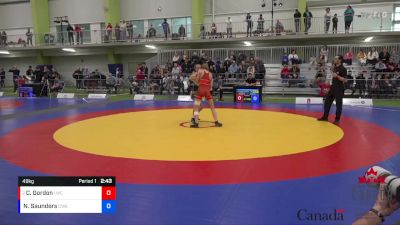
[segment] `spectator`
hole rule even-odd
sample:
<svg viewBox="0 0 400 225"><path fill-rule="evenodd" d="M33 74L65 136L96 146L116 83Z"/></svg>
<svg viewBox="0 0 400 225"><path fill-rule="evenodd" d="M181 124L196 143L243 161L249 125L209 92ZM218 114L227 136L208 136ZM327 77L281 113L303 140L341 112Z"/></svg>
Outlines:
<svg viewBox="0 0 400 225"><path fill-rule="evenodd" d="M329 81L324 81L322 80L318 82L317 85L318 85L320 89L320 93L319 96L322 97L326 97L329 92L331 85L330 86Z"/></svg>
<svg viewBox="0 0 400 225"><path fill-rule="evenodd" d="M287 64L285 64L281 71L282 84L283 83L288 83L288 79L290 78L290 71Z"/></svg>
<svg viewBox="0 0 400 225"><path fill-rule="evenodd" d="M255 86L257 84L257 80L255 79L253 74L249 73L248 73L246 81L245 81L247 85L251 86Z"/></svg>
<svg viewBox="0 0 400 225"><path fill-rule="evenodd" d="M255 69L254 64L255 63L251 62L250 61L249 66L247 69L247 73L248 75L251 74L254 78L255 76Z"/></svg>
<svg viewBox="0 0 400 225"><path fill-rule="evenodd" d="M255 67L255 78L260 81L260 84L263 85L264 83L264 82L266 71L264 63L257 57L255 59L254 69Z"/></svg>
<svg viewBox="0 0 400 225"><path fill-rule="evenodd" d="M366 86L366 79L364 75L365 73L366 75L367 71L362 71L364 72L359 73L357 77L356 78L355 82L356 82L353 90L351 95L354 95L357 89L359 92L359 97L364 96L365 96Z"/></svg>
<svg viewBox="0 0 400 225"><path fill-rule="evenodd" d="M148 28L147 37L150 38L156 37L156 30L153 26L153 24L151 24L149 30Z"/></svg>
<svg viewBox="0 0 400 225"><path fill-rule="evenodd" d="M380 59L378 63L376 63L374 69L375 67L375 72L377 72L376 77L375 75L375 79L380 73L382 76L382 73L386 72L387 68L386 64Z"/></svg>
<svg viewBox="0 0 400 225"><path fill-rule="evenodd" d="M71 24L68 23L67 29L69 44L72 45L74 44L74 29Z"/></svg>
<svg viewBox="0 0 400 225"><path fill-rule="evenodd" d="M6 31L3 31L1 34L1 45L3 46L7 46L7 35Z"/></svg>
<svg viewBox="0 0 400 225"><path fill-rule="evenodd" d="M4 88L5 86L5 72L4 68L0 68L0 88Z"/></svg>
<svg viewBox="0 0 400 225"><path fill-rule="evenodd" d="M384 50L383 51L379 53L379 59L383 61L383 63L384 63L388 62L390 58L390 54L388 52L386 47L382 49Z"/></svg>
<svg viewBox="0 0 400 225"><path fill-rule="evenodd" d="M345 54L343 58L344 60L343 62L348 65L351 66L352 64L353 54L351 50L349 49Z"/></svg>
<svg viewBox="0 0 400 225"><path fill-rule="evenodd" d="M83 76L82 70L79 68L77 68L73 73L72 75L73 77L76 81L76 88L78 89L82 89L83 87L83 82L82 82L84 77Z"/></svg>
<svg viewBox="0 0 400 225"><path fill-rule="evenodd" d="M117 91L117 78L111 74L109 74L106 80L106 83L107 93L111 93L112 89L114 89L114 92L116 95Z"/></svg>
<svg viewBox="0 0 400 225"><path fill-rule="evenodd" d="M320 62L324 64L326 64L328 62L328 58L329 52L326 45L322 47L320 51Z"/></svg>
<svg viewBox="0 0 400 225"><path fill-rule="evenodd" d="M299 58L297 54L295 49L293 49L291 53L290 55L289 53L289 63L290 65L294 64L298 64L299 62Z"/></svg>
<svg viewBox="0 0 400 225"><path fill-rule="evenodd" d="M289 65L289 57L286 51L285 51L282 57L282 61L281 59L282 65Z"/></svg>
<svg viewBox="0 0 400 225"><path fill-rule="evenodd" d="M17 90L18 84L17 86L17 81L20 74L20 70L15 66L14 66L8 71L12 73L12 77L14 86L14 92L18 91Z"/></svg>
<svg viewBox="0 0 400 225"><path fill-rule="evenodd" d="M217 38L217 28L215 23L213 21L211 28L211 37L213 38Z"/></svg>
<svg viewBox="0 0 400 225"><path fill-rule="evenodd" d="M172 62L175 63L179 64L180 60L181 62L181 57L178 52L175 52L175 53L172 59Z"/></svg>
<svg viewBox="0 0 400 225"><path fill-rule="evenodd" d="M33 34L30 30L30 29L29 27L26 33L27 40L27 44L29 47L29 45L33 46L32 40Z"/></svg>
<svg viewBox="0 0 400 225"><path fill-rule="evenodd" d="M331 19L331 15L330 8L326 8L325 12L326 11L324 18L325 20L325 34L327 34L329 30L330 26Z"/></svg>
<svg viewBox="0 0 400 225"><path fill-rule="evenodd" d="M123 21L120 21L120 26L121 40L126 40L127 26L127 24L125 20L121 20Z"/></svg>
<svg viewBox="0 0 400 225"><path fill-rule="evenodd" d="M345 21L345 33L349 33L352 21L353 21L353 18L355 13L351 6L349 5L345 11L344 13L345 19L344 17Z"/></svg>
<svg viewBox="0 0 400 225"><path fill-rule="evenodd" d="M228 17L228 19L226 23L227 27L227 38L232 38L232 22L231 17Z"/></svg>
<svg viewBox="0 0 400 225"><path fill-rule="evenodd" d="M236 63L236 61L233 61L231 65L229 66L228 71L230 74L236 74L238 72L239 68Z"/></svg>
<svg viewBox="0 0 400 225"><path fill-rule="evenodd" d="M182 72L186 74L192 73L192 67L189 60L187 59L185 59L184 62L181 67L182 67Z"/></svg>
<svg viewBox="0 0 400 225"><path fill-rule="evenodd" d="M42 70L41 70L39 66L36 66L35 71L33 73L35 78L34 83L41 83L43 80L44 75Z"/></svg>
<svg viewBox="0 0 400 225"><path fill-rule="evenodd" d="M315 83L318 85L324 81L326 77L326 73L325 68L322 64L318 64L318 70L316 74L314 80L315 78Z"/></svg>
<svg viewBox="0 0 400 225"><path fill-rule="evenodd" d="M107 36L107 41L110 41L112 39L112 35L113 27L111 23L108 23L107 27L106 28L107 34L106 38Z"/></svg>
<svg viewBox="0 0 400 225"><path fill-rule="evenodd" d="M299 82L300 76L300 67L299 69L298 64L293 64L290 70L289 87L290 87L294 84L300 83Z"/></svg>
<svg viewBox="0 0 400 225"><path fill-rule="evenodd" d="M275 26L276 34L279 35L280 35L280 33L284 31L284 27L281 21L279 20L278 19Z"/></svg>
<svg viewBox="0 0 400 225"><path fill-rule="evenodd" d="M389 59L389 60L386 65L387 67L387 72L391 73L392 74L395 72L396 66L394 62L393 63L392 59Z"/></svg>
<svg viewBox="0 0 400 225"><path fill-rule="evenodd" d="M174 76L179 76L181 72L181 68L177 65L179 64L177 63L172 64L174 65L172 69L171 74Z"/></svg>
<svg viewBox="0 0 400 225"><path fill-rule="evenodd" d="M60 78L59 77L55 77L55 78L51 86L50 87L50 91L53 92L60 92L58 91L62 90L63 86L61 85L64 85L60 82Z"/></svg>
<svg viewBox="0 0 400 225"><path fill-rule="evenodd" d="M143 85L143 83L145 79L145 75L143 67L140 63L137 67L135 74L135 79L138 83L139 85Z"/></svg>
<svg viewBox="0 0 400 225"><path fill-rule="evenodd" d="M131 42L132 42L133 38L133 23L130 21L128 21L126 26L127 26L128 37Z"/></svg>
<svg viewBox="0 0 400 225"><path fill-rule="evenodd" d="M367 61L367 56L363 49L362 48L358 54L357 53L357 58L360 63L361 67L362 66L366 65Z"/></svg>
<svg viewBox="0 0 400 225"><path fill-rule="evenodd" d="M252 34L253 23L250 13L247 13L246 18L247 28L246 33L248 38L250 36L251 38Z"/></svg>
<svg viewBox="0 0 400 225"><path fill-rule="evenodd" d="M374 65L378 62L379 56L379 54L374 47L368 52L367 57L367 64Z"/></svg>
<svg viewBox="0 0 400 225"><path fill-rule="evenodd" d="M306 7L306 10L303 15L304 19L305 29L305 34L308 34L308 32L311 27L312 23L312 19L313 15L312 14L308 9L308 7Z"/></svg>
<svg viewBox="0 0 400 225"><path fill-rule="evenodd" d="M200 29L200 37L201 39L205 39L206 34L205 29L205 28L204 24L201 24Z"/></svg>
<svg viewBox="0 0 400 225"><path fill-rule="evenodd" d="M332 19L333 27L333 31L332 29L333 34L337 34L338 20L337 14L335 13L333 18Z"/></svg>
<svg viewBox="0 0 400 225"><path fill-rule="evenodd" d="M17 85L17 89L25 85L26 83L25 78L24 80L23 76L18 76L16 81Z"/></svg>
<svg viewBox="0 0 400 225"><path fill-rule="evenodd" d="M75 27L76 39L76 43L79 44L83 44L83 33L82 29L79 24L76 24Z"/></svg>
<svg viewBox="0 0 400 225"><path fill-rule="evenodd" d="M115 73L115 77L118 78L118 79L123 77L123 74L119 67L117 67Z"/></svg>
<svg viewBox="0 0 400 225"><path fill-rule="evenodd" d="M120 24L118 23L116 23L114 30L115 34L115 37L117 41L120 41L121 39L121 33Z"/></svg>
<svg viewBox="0 0 400 225"><path fill-rule="evenodd" d="M163 21L162 26L164 33L165 40L167 40L168 36L170 33L170 27L167 21L167 19L164 19L164 23Z"/></svg>
<svg viewBox="0 0 400 225"><path fill-rule="evenodd" d="M294 18L295 26L296 33L299 33L301 29L301 24L300 22L301 18L301 14L298 10L297 8L294 14Z"/></svg>
<svg viewBox="0 0 400 225"><path fill-rule="evenodd" d="M181 26L180 26L178 31L180 38L184 40L186 36L186 30L184 26L183 25L182 23Z"/></svg>
<svg viewBox="0 0 400 225"><path fill-rule="evenodd" d="M257 34L260 35L264 32L264 21L265 21L262 14L260 14L258 19L257 22Z"/></svg>
<svg viewBox="0 0 400 225"><path fill-rule="evenodd" d="M393 48L391 54L390 58L393 62L395 64L399 64L399 55L396 48Z"/></svg>

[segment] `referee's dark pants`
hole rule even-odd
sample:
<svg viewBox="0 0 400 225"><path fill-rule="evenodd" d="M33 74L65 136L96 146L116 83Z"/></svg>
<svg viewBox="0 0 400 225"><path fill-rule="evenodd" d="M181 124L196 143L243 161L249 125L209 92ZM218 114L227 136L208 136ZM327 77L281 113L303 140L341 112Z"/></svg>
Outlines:
<svg viewBox="0 0 400 225"><path fill-rule="evenodd" d="M343 100L344 94L344 90L342 91L338 90L334 91L331 90L327 95L325 100L324 107L324 113L323 118L328 118L330 110L334 100L336 101L336 116L335 120L340 120L342 112Z"/></svg>

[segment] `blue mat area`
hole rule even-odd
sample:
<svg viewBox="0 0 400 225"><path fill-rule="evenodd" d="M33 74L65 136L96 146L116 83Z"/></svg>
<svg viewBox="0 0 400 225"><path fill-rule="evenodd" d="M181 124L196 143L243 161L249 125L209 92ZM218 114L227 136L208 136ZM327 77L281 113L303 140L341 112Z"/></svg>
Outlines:
<svg viewBox="0 0 400 225"><path fill-rule="evenodd" d="M81 214L18 214L17 207L17 177L32 175L50 175L34 171L27 170L0 159L0 210L0 224L177 224L307 224L350 224L357 218L370 209L374 202L377 191L373 188L358 183L358 177L364 173L367 167L347 172L324 176L278 182L226 185L147 185L117 184L117 213L113 215ZM12 118L1 121L0 137L21 127L55 118L71 116L85 113L118 109L150 108L168 106L188 106L192 103L178 103L174 101L146 102L123 101L92 106L54 111L44 114L37 114L20 118ZM400 111L389 108L367 108L344 106L344 115L378 124L400 135ZM79 99L61 103L54 99L36 99L24 104L19 111L26 112L51 109L66 105L88 104ZM343 220L339 219L334 221L310 221L306 219L306 213L333 213L335 209L343 212ZM400 153L379 165L400 176ZM298 106L290 104L268 104L274 108L287 108L320 112L323 106ZM400 212L395 212L384 224L391 224L400 221ZM232 106L232 103L222 103L223 106ZM286 165L290 168L290 162Z"/></svg>

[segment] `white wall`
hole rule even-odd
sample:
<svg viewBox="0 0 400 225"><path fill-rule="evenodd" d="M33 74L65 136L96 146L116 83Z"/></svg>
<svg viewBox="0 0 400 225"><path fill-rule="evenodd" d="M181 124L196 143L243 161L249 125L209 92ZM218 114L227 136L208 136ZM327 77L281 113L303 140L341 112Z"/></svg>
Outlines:
<svg viewBox="0 0 400 225"><path fill-rule="evenodd" d="M263 12L264 15L266 12L270 12L272 7L271 0L266 0L266 8L261 8L262 0L244 0L240 1L224 0L214 0L214 11L216 15L221 14L244 14L248 12L252 13L256 13ZM276 6L275 10L287 9L291 10L297 8L298 4L297 0L282 0L283 7ZM205 8L206 14L212 14L212 0L206 0L206 4Z"/></svg>
<svg viewBox="0 0 400 225"><path fill-rule="evenodd" d="M139 20L148 19L163 18L180 17L184 17L191 16L192 12L191 4L191 0L145 0L147 1L139 0L121 0L121 15L122 19L129 20ZM157 11L160 6L162 9L161 11Z"/></svg>
<svg viewBox="0 0 400 225"><path fill-rule="evenodd" d="M30 4L29 2L25 3L17 3L2 5L0 7L0 29L4 29L23 28L32 27L32 16Z"/></svg>
<svg viewBox="0 0 400 225"><path fill-rule="evenodd" d="M49 10L50 24L52 25L55 16L68 16L71 24L88 23L95 23L104 22L105 18L104 17L104 0L53 0L49 2Z"/></svg>

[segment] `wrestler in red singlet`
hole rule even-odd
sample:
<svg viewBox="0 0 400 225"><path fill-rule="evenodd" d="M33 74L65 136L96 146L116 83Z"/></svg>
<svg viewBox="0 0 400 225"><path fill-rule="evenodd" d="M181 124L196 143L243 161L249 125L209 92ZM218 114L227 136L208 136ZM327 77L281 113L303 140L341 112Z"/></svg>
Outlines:
<svg viewBox="0 0 400 225"><path fill-rule="evenodd" d="M210 92L211 86L211 82L210 73L206 70L205 69L203 75L199 80L199 85L196 97L196 99L201 101L203 97L209 100L213 99L213 98Z"/></svg>

